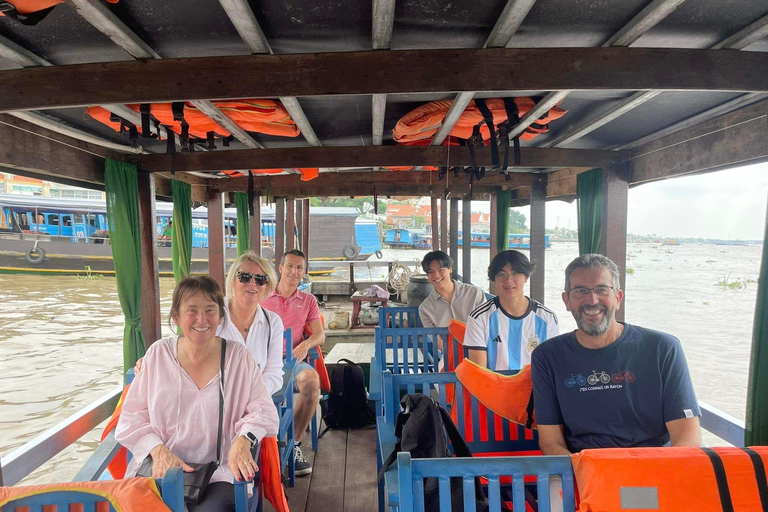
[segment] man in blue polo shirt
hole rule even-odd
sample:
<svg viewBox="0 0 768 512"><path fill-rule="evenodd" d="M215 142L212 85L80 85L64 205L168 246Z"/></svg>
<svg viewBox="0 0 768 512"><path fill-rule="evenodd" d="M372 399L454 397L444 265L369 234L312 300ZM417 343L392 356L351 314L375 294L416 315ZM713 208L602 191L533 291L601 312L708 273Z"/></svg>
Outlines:
<svg viewBox="0 0 768 512"><path fill-rule="evenodd" d="M538 347L532 354L532 371L536 416L541 450L547 455L569 454L588 448L652 446L700 446L701 438L699 420L700 412L681 345L678 339L668 334L616 321L615 314L624 296L619 286L619 270L615 263L606 257L596 254L585 254L572 261L566 269L565 290L562 295L566 308L574 316L578 327L576 331L555 337Z"/></svg>

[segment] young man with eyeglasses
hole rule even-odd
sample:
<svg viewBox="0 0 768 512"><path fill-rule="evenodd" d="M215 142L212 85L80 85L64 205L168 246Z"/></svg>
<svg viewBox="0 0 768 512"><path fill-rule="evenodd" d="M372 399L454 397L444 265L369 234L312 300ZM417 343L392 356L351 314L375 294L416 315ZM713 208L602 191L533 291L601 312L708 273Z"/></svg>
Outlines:
<svg viewBox="0 0 768 512"><path fill-rule="evenodd" d="M469 315L464 342L464 346L469 349L469 359L480 365L496 371L514 369L520 369L525 365L530 363L532 352L539 344L560 333L556 314L536 301L524 295L524 285L536 268L535 262L531 262L524 254L513 250L498 252L488 267L488 278L495 283L498 295L478 307Z"/></svg>
<svg viewBox="0 0 768 512"><path fill-rule="evenodd" d="M578 330L550 339L532 354L532 375L540 447L545 455L569 454L588 448L654 446L700 446L701 440L699 421L700 412L681 345L678 339L668 334L616 321L615 316L623 298L619 283L619 269L613 261L599 254L584 254L572 261L566 269L565 290L562 295L566 307L575 318Z"/></svg>
<svg viewBox="0 0 768 512"><path fill-rule="evenodd" d="M474 285L453 280L451 276L453 271L453 261L448 254L442 251L433 251L426 254L421 263L429 281L433 286L433 290L425 299L419 307L419 316L423 327L447 327L452 318L466 323L470 313L478 306L485 301L485 295L482 289Z"/></svg>
<svg viewBox="0 0 768 512"><path fill-rule="evenodd" d="M295 381L299 395L294 407L294 414L296 449L295 461L296 475L302 476L312 473L312 467L303 456L301 448L302 438L317 408L319 400L320 381L317 373L313 367L305 361L310 350L325 343L325 337L317 301L314 295L298 290L307 269L307 258L301 250L290 250L283 254L279 267L281 278L275 290L262 302L262 306L280 316L283 322L284 328L292 328L292 352L297 362L292 377ZM312 333L310 337L304 339L304 325L308 323Z"/></svg>

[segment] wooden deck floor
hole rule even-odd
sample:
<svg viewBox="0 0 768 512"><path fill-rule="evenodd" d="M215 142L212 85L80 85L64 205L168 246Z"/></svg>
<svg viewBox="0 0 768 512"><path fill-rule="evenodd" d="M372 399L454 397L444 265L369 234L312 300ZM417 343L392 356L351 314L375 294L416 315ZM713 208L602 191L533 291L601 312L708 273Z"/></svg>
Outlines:
<svg viewBox="0 0 768 512"><path fill-rule="evenodd" d="M296 487L285 489L291 512L372 512L377 510L377 499L375 437L375 426L354 430L330 430L319 440L317 453L311 452L311 442L307 434L302 445L304 456L312 465L313 471L310 475L296 478ZM273 511L267 503L264 510Z"/></svg>

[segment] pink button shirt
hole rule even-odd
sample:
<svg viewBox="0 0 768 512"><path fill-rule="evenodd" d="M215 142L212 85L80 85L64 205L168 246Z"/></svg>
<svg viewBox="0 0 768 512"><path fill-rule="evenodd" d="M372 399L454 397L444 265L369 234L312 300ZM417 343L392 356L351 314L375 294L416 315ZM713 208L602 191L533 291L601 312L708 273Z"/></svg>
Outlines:
<svg viewBox="0 0 768 512"><path fill-rule="evenodd" d="M266 309L279 315L283 322L284 328L292 328L292 333L293 347L296 347L303 339L304 324L320 319L320 313L316 298L311 294L298 290L287 299L280 295L277 291L273 291L267 299L261 301L260 305Z"/></svg>
<svg viewBox="0 0 768 512"><path fill-rule="evenodd" d="M163 444L174 454L185 462L202 463L216 460L220 379L218 374L201 390L178 363L177 352L178 335L156 341L149 349L144 357L142 369L137 375L127 394L116 430L116 440L132 452L133 457L127 468L126 477L134 476L140 464L155 446ZM216 471L210 481L233 482L233 475L226 465L232 442L239 436L251 431L259 440L278 434L278 419L276 409L262 379L258 366L243 344L229 341L226 352L224 383L224 413L223 417L220 467Z"/></svg>

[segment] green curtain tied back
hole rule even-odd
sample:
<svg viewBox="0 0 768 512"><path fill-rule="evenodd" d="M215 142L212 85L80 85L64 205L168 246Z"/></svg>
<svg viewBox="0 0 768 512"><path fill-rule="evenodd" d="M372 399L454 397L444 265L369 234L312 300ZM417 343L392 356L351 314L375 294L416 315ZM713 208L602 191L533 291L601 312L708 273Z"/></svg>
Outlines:
<svg viewBox="0 0 768 512"><path fill-rule="evenodd" d="M249 250L249 242L250 232L248 202L248 194L239 192L235 194L237 214L237 220L236 227L237 233L236 237L237 241L237 251L238 257Z"/></svg>
<svg viewBox="0 0 768 512"><path fill-rule="evenodd" d="M508 249L509 239L509 211L511 200L511 191L507 190L497 192L496 212L497 228L497 251L501 252Z"/></svg>
<svg viewBox="0 0 768 512"><path fill-rule="evenodd" d="M172 252L172 260L174 276L176 283L190 274L191 261L192 239L191 196L191 186L187 183L172 179L171 184L173 200Z"/></svg>
<svg viewBox="0 0 768 512"><path fill-rule="evenodd" d="M597 168L577 175L577 206L579 254L600 253L602 214L602 188L603 168Z"/></svg>
<svg viewBox="0 0 768 512"><path fill-rule="evenodd" d="M745 437L745 446L768 445L768 243L768 220L767 218L763 247L761 268L758 282L758 286L748 382Z"/></svg>
<svg viewBox="0 0 768 512"><path fill-rule="evenodd" d="M140 311L141 295L140 224L138 202L138 170L133 164L107 159L105 166L105 184L109 233L115 271L118 296L125 319L123 339L124 373L133 368L137 360L145 354L146 346L141 327Z"/></svg>

